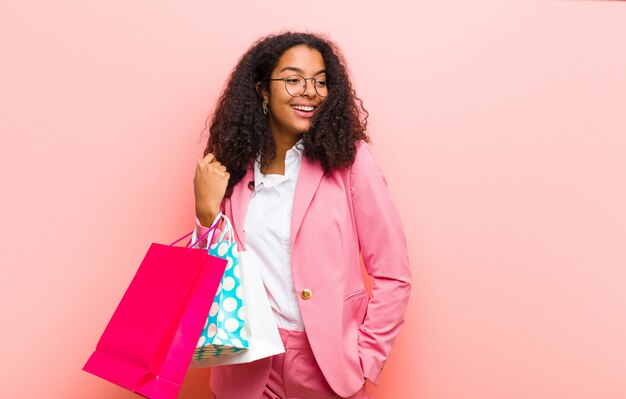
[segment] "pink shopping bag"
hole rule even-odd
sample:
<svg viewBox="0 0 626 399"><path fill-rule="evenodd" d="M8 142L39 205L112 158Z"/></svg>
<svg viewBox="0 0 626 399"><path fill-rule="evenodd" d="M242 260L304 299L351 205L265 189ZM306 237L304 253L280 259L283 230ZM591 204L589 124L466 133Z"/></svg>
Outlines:
<svg viewBox="0 0 626 399"><path fill-rule="evenodd" d="M158 399L176 398L180 389L226 266L226 260L209 255L206 250L193 248L195 244L179 247L173 245L189 236L190 233L170 245L152 244L101 337L94 352L82 369L88 372L121 386L147 398Z"/></svg>

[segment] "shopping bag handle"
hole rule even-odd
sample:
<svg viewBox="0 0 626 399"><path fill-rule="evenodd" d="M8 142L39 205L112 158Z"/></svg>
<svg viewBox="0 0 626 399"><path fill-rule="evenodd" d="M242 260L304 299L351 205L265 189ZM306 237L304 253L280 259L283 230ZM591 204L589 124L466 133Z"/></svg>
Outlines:
<svg viewBox="0 0 626 399"><path fill-rule="evenodd" d="M228 244L232 246L233 240L233 230L232 225L228 217L220 211L214 225L210 228L192 244L193 237L189 240L185 246L185 248L194 248L196 244L205 239L208 235L216 230L219 220L224 220L225 226L220 236L218 241L223 241L226 234L228 234ZM193 234L196 230L195 229L181 237L169 245L170 247Z"/></svg>
<svg viewBox="0 0 626 399"><path fill-rule="evenodd" d="M222 219L224 220L226 224L226 228L225 228L220 236L219 241L223 241L225 234L228 233L228 241L229 245L232 245L233 241L232 237L233 235L233 230L232 225L229 219L226 215L222 215Z"/></svg>
<svg viewBox="0 0 626 399"><path fill-rule="evenodd" d="M169 245L170 247L174 245L179 242L185 238L191 236L189 235L193 234L193 231L190 232L183 236L178 239L170 244ZM209 232L207 231L208 232L204 234L206 234ZM188 247L188 244L187 245Z"/></svg>
<svg viewBox="0 0 626 399"><path fill-rule="evenodd" d="M216 225L209 229L201 236L190 246L191 240L185 245L185 248L192 248L199 242L206 238L210 232L216 229L217 222ZM193 234L194 230L191 231L170 244L169 243L169 247L170 247Z"/></svg>

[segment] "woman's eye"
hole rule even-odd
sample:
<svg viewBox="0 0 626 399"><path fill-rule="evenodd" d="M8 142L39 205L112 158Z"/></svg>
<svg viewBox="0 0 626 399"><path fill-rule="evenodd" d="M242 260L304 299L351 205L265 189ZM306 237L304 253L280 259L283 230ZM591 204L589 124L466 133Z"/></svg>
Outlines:
<svg viewBox="0 0 626 399"><path fill-rule="evenodd" d="M290 78L286 79L286 81L288 84L297 84L299 83L299 79L294 78Z"/></svg>
<svg viewBox="0 0 626 399"><path fill-rule="evenodd" d="M317 82L316 80L317 87L326 87L326 81L322 80L318 80Z"/></svg>

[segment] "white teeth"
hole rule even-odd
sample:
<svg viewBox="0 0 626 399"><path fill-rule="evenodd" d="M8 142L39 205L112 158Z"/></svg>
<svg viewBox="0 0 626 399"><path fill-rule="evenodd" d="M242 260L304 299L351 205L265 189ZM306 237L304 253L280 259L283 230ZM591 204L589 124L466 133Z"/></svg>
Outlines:
<svg viewBox="0 0 626 399"><path fill-rule="evenodd" d="M310 106L305 106L293 105L292 108L303 111L309 112L314 110L314 107Z"/></svg>

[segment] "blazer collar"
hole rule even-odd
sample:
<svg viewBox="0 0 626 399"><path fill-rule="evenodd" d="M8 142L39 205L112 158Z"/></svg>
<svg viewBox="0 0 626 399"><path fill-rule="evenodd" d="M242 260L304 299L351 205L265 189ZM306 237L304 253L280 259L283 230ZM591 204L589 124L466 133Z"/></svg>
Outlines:
<svg viewBox="0 0 626 399"><path fill-rule="evenodd" d="M254 184L254 176L253 167L249 166L246 173L240 182L233 187L233 191L230 198L232 221L233 227L241 251L245 249L245 240L243 232L243 228L249 202L253 187L250 183Z"/></svg>
<svg viewBox="0 0 626 399"><path fill-rule="evenodd" d="M291 244L292 248L307 210L318 188L324 173L319 161L311 161L307 157L303 156L294 195L291 224ZM243 232L244 224L252 191L254 186L248 184L254 181L254 173L252 164L248 169L246 174L239 183L234 186L232 194L230 198L231 206L232 222L236 237L245 250L245 238Z"/></svg>
<svg viewBox="0 0 626 399"><path fill-rule="evenodd" d="M294 248L294 243L306 212L318 188L324 173L319 161L310 161L307 157L303 156L300 170L295 190L292 212L291 227L291 248Z"/></svg>

